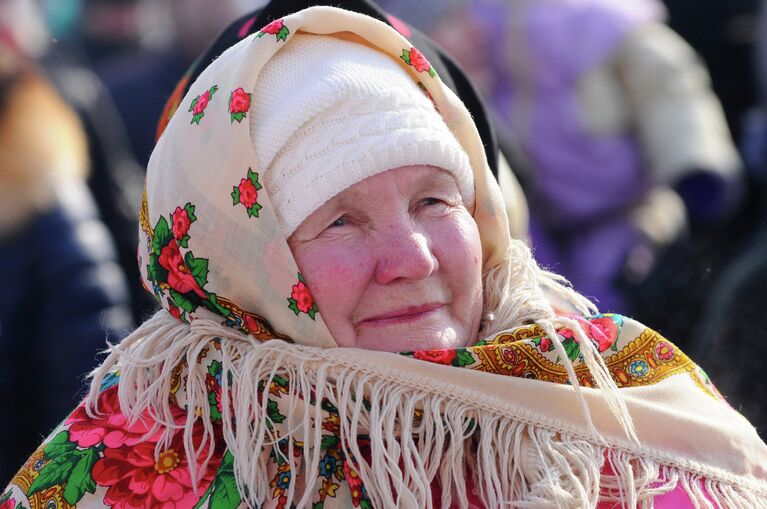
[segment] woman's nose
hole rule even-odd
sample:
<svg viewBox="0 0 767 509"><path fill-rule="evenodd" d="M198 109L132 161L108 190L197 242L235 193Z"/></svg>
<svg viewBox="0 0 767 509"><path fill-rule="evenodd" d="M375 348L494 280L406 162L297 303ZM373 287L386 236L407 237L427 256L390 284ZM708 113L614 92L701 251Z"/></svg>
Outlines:
<svg viewBox="0 0 767 509"><path fill-rule="evenodd" d="M382 235L376 247L376 253L377 261L375 271L375 281L380 284L387 284L399 280L412 280L425 279L437 270L438 262L431 249L429 240L425 234L417 231L408 225L400 224L389 227L386 233Z"/></svg>

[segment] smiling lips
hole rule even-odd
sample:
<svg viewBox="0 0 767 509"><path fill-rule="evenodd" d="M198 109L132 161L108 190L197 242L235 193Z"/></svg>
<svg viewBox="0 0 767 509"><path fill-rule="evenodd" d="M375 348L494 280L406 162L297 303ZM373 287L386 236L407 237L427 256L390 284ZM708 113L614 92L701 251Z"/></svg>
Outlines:
<svg viewBox="0 0 767 509"><path fill-rule="evenodd" d="M379 326L404 323L415 321L425 318L445 305L441 303L430 303L423 305L413 306L402 308L378 315L363 319L356 325L361 326Z"/></svg>

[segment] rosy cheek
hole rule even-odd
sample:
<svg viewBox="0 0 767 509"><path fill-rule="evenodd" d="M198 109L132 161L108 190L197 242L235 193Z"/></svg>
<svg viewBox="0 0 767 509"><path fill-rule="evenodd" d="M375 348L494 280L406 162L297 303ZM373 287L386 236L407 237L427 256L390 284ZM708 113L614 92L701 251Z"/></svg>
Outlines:
<svg viewBox="0 0 767 509"><path fill-rule="evenodd" d="M311 285L312 292L319 297L328 294L333 293L338 291L337 284L333 284L342 281L348 281L350 277L349 271L343 266L333 263L320 265L305 274Z"/></svg>
<svg viewBox="0 0 767 509"><path fill-rule="evenodd" d="M358 300L364 287L364 282L369 278L366 274L367 269L362 257L358 254L334 250L329 252L315 252L308 256L302 256L299 264L313 294L317 300L322 312L323 303L327 314L331 309L349 311L349 307Z"/></svg>

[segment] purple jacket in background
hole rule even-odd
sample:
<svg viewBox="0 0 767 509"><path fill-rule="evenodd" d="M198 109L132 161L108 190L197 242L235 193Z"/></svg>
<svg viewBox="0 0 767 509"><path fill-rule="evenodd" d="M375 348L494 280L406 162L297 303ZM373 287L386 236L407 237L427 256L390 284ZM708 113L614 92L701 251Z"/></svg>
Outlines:
<svg viewBox="0 0 767 509"><path fill-rule="evenodd" d="M491 30L493 40L505 42L494 46L493 62L502 62L492 92L492 101L501 120L515 135L532 169L527 188L532 217L531 232L537 261L567 276L579 291L598 300L600 308L607 310L625 309L625 304L614 287L628 252L640 239L628 218L629 209L642 200L652 185L650 173L643 165L641 150L633 133L593 134L587 131L577 94L579 80L587 73L603 65L617 52L626 36L640 24L661 19L664 11L658 3L648 0L625 2L606 0L529 1L510 6L481 0L472 4L473 15Z"/></svg>

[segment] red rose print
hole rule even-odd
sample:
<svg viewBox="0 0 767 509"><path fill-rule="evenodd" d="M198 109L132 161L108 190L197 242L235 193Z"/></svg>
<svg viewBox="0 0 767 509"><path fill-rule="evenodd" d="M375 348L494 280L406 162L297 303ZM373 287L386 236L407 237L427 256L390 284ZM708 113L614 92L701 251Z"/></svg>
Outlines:
<svg viewBox="0 0 767 509"><path fill-rule="evenodd" d="M141 442L150 428L148 420L141 420L130 425L127 418L121 411L117 394L117 386L113 386L101 393L98 400L98 413L96 417L90 417L86 412L84 405L80 405L67 419L65 424L69 425L70 440L85 448L103 442L107 448L115 448L125 446L132 446Z"/></svg>
<svg viewBox="0 0 767 509"><path fill-rule="evenodd" d="M298 275L298 283L292 286L291 292L291 296L287 299L289 303L289 308L297 315L304 313L308 314L311 319L314 320L314 316L318 311L311 292L300 273Z"/></svg>
<svg viewBox="0 0 767 509"><path fill-rule="evenodd" d="M209 91L202 93L193 108L193 115L197 115L204 112L211 98L211 95Z"/></svg>
<svg viewBox="0 0 767 509"><path fill-rule="evenodd" d="M429 76L434 77L436 73L426 58L414 47L409 49L404 49L402 54L400 57L405 63L413 67L418 72L427 72Z"/></svg>
<svg viewBox="0 0 767 509"><path fill-rule="evenodd" d="M431 67L430 63L426 59L414 46L410 51L410 61L412 66L419 72L423 72L428 71Z"/></svg>
<svg viewBox="0 0 767 509"><path fill-rule="evenodd" d="M263 189L259 181L258 173L249 168L246 177L242 179L237 186L233 186L231 194L233 206L241 204L245 207L248 217L259 217L259 212L262 207L258 202L258 190Z"/></svg>
<svg viewBox="0 0 767 509"><path fill-rule="evenodd" d="M239 193L239 202L247 208L249 208L255 205L257 201L258 195L257 189L251 180L247 178L243 178L240 182L238 187Z"/></svg>
<svg viewBox="0 0 767 509"><path fill-rule="evenodd" d="M271 35L276 35L283 27L283 20L279 19L271 22L263 28L261 31Z"/></svg>
<svg viewBox="0 0 767 509"><path fill-rule="evenodd" d="M278 19L269 23L258 32L257 37L261 37L265 34L275 35L277 40L281 40L285 41L289 33L289 29L285 26L282 19Z"/></svg>
<svg viewBox="0 0 767 509"><path fill-rule="evenodd" d="M552 344L550 339L547 337L541 337L540 340L540 350L543 352L548 352L551 348Z"/></svg>
<svg viewBox="0 0 767 509"><path fill-rule="evenodd" d="M251 100L251 94L247 93L240 87L233 91L230 96L229 109L231 121L232 122L236 121L241 122L244 117L245 118L249 109Z"/></svg>
<svg viewBox="0 0 767 509"><path fill-rule="evenodd" d="M95 463L92 470L93 479L98 485L108 487L103 502L116 509L150 508L161 507L171 509L192 507L200 499L200 494L194 491L190 473L190 468L184 451L183 434L179 432L174 437L169 447L155 456L156 439L143 441L133 446L124 446L116 449L108 448L104 450L104 456ZM221 456L213 455L210 462L198 482L198 492L204 492L212 481L219 465ZM193 438L198 444L202 433L202 427L195 427ZM207 456L206 451L202 451L202 457Z"/></svg>
<svg viewBox="0 0 767 509"><path fill-rule="evenodd" d="M191 222L189 215L186 209L179 207L172 213L172 220L173 224L172 228L175 239L182 240L188 233Z"/></svg>
<svg viewBox="0 0 767 509"><path fill-rule="evenodd" d="M206 298L205 294L200 288L197 282L186 266L180 252L178 244L175 240L171 240L169 244L162 249L159 258L160 265L168 271L168 277L167 281L171 288L182 294L193 291L202 298Z"/></svg>
<svg viewBox="0 0 767 509"><path fill-rule="evenodd" d="M293 286L291 296L296 302L296 304L300 312L307 313L313 308L314 304L312 295L308 287L302 282L300 282Z"/></svg>
<svg viewBox="0 0 767 509"><path fill-rule="evenodd" d="M437 349L435 350L423 350L414 352L413 356L418 359L435 363L442 364L451 365L457 354L456 350L446 349Z"/></svg>
<svg viewBox="0 0 767 509"><path fill-rule="evenodd" d="M201 119L204 117L207 106L218 89L217 85L215 85L201 94L194 99L191 104L189 110L193 115L191 123L199 124Z"/></svg>

